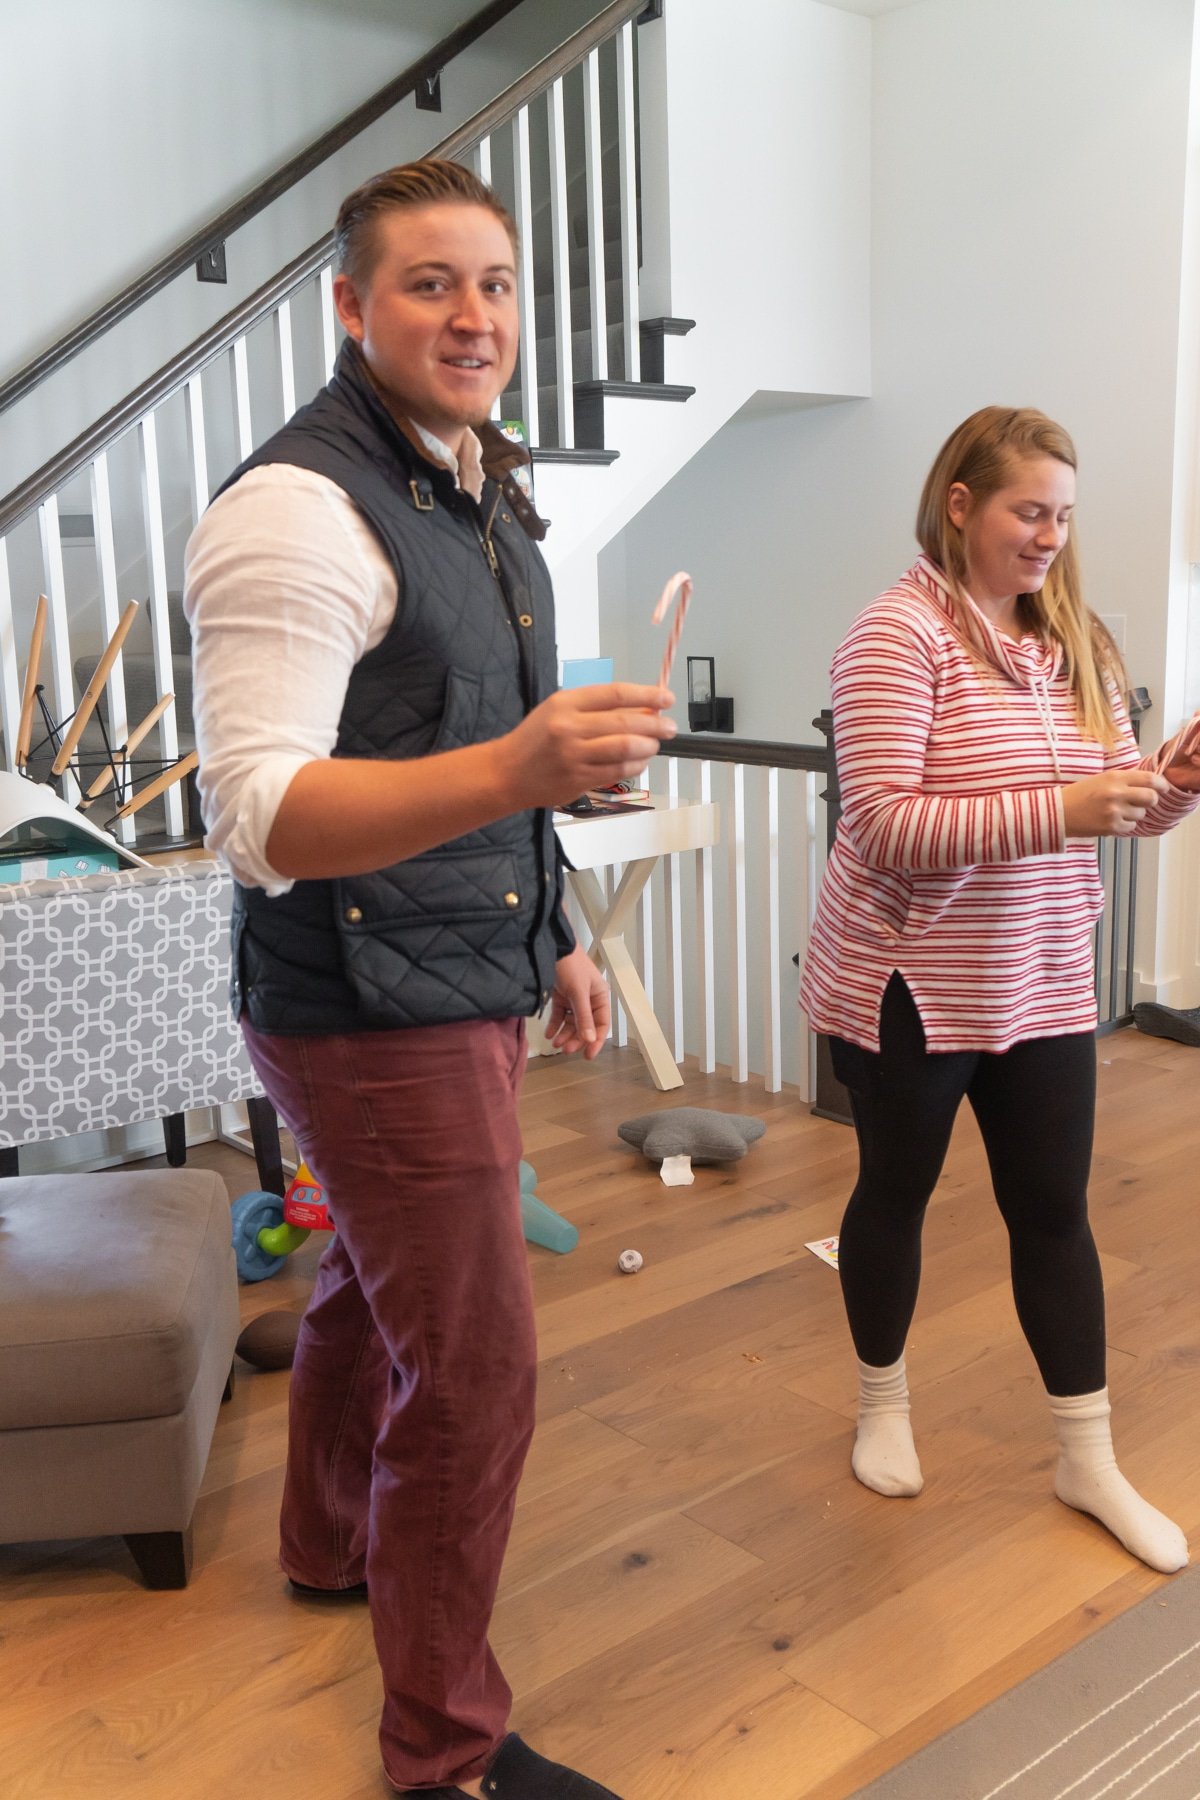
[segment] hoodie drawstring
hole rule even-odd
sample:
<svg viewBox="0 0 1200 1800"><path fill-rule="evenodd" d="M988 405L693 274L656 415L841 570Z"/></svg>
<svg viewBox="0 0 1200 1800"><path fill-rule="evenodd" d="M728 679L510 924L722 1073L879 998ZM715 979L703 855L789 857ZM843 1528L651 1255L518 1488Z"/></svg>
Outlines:
<svg viewBox="0 0 1200 1800"><path fill-rule="evenodd" d="M1044 730L1052 761L1055 775L1061 782L1064 778L1058 752L1059 740L1046 680L1042 677L1035 676L1030 679L1030 688Z"/></svg>

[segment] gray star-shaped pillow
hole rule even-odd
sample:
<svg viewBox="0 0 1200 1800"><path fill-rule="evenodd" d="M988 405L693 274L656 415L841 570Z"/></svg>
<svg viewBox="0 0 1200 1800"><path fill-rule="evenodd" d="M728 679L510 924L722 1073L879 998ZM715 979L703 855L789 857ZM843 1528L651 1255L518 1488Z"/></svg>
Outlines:
<svg viewBox="0 0 1200 1800"><path fill-rule="evenodd" d="M767 1127L761 1119L694 1107L680 1107L640 1116L617 1125L618 1134L622 1140L642 1150L647 1159L656 1162L675 1156L686 1156L696 1163L720 1163L738 1160L746 1154L748 1146L764 1134Z"/></svg>

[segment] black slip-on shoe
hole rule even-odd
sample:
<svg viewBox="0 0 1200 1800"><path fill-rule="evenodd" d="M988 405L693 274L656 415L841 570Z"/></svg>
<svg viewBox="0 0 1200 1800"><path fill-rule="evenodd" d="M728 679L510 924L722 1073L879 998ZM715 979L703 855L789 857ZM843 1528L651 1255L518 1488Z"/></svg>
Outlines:
<svg viewBox="0 0 1200 1800"><path fill-rule="evenodd" d="M532 1750L514 1733L508 1735L493 1757L482 1782L484 1794L491 1800L621 1800L614 1792L564 1765L550 1761ZM453 1784L415 1791L420 1800L469 1800L463 1790Z"/></svg>
<svg viewBox="0 0 1200 1800"><path fill-rule="evenodd" d="M289 1577L288 1581L292 1593L301 1598L334 1601L365 1601L368 1597L368 1589L366 1581L339 1588L328 1588L313 1586L299 1582Z"/></svg>
<svg viewBox="0 0 1200 1800"><path fill-rule="evenodd" d="M1135 1026L1146 1034L1162 1036L1187 1045L1200 1046L1200 1008L1178 1009L1155 1003L1144 1002L1135 1004L1133 1011Z"/></svg>
<svg viewBox="0 0 1200 1800"><path fill-rule="evenodd" d="M614 1792L566 1766L546 1759L527 1746L517 1734L510 1732L494 1756L482 1781L484 1794L493 1800L621 1800ZM448 1792L452 1796L456 1793L452 1787Z"/></svg>

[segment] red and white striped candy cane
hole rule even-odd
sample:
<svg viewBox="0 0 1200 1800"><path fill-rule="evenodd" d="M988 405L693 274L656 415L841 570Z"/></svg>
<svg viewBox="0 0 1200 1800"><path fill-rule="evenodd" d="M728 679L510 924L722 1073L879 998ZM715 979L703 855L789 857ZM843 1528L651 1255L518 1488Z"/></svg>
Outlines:
<svg viewBox="0 0 1200 1800"><path fill-rule="evenodd" d="M652 623L657 624L661 623L673 599L678 597L664 653L659 679L659 687L667 687L693 588L692 578L685 572L677 572L667 582L658 601L652 616Z"/></svg>

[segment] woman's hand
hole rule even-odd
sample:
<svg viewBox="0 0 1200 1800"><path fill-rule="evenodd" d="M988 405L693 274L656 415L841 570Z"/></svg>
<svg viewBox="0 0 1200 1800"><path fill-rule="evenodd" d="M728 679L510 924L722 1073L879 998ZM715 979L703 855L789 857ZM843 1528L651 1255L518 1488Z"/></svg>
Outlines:
<svg viewBox="0 0 1200 1800"><path fill-rule="evenodd" d="M569 1054L582 1048L586 1060L593 1060L602 1048L609 1031L610 1017L609 991L605 980L585 950L577 947L556 963L556 976L545 1033L554 1048Z"/></svg>
<svg viewBox="0 0 1200 1800"><path fill-rule="evenodd" d="M1130 837L1160 796L1171 792L1171 784L1160 774L1136 767L1132 769L1114 770L1068 784L1062 790L1065 833L1068 838Z"/></svg>
<svg viewBox="0 0 1200 1800"><path fill-rule="evenodd" d="M1178 735L1169 762L1163 767L1163 772L1174 788L1191 793L1200 792L1200 714L1196 714Z"/></svg>

